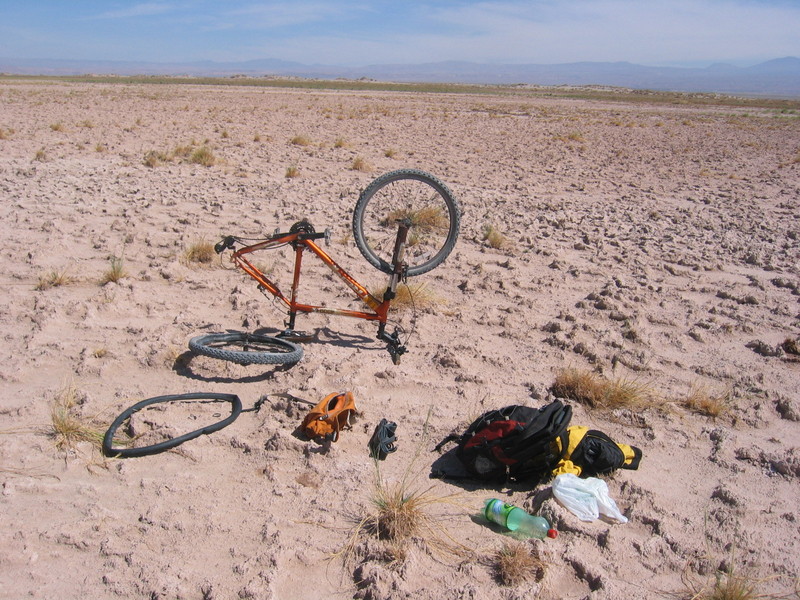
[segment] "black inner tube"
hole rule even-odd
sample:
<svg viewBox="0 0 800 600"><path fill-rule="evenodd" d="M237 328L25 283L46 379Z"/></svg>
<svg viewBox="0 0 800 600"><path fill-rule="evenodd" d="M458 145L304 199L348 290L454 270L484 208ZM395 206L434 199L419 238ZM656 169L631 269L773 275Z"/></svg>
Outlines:
<svg viewBox="0 0 800 600"><path fill-rule="evenodd" d="M238 396L232 394L210 393L190 393L188 394L159 396L144 400L132 406L120 414L113 422L105 434L102 445L103 455L112 457L130 458L156 454L173 448L191 439L220 430L234 421L242 411L242 405ZM188 400L208 400L225 401L231 403L231 412L229 416L222 420L210 425L159 443L141 447L131 448L113 448L113 441L117 428L134 413L152 404Z"/></svg>

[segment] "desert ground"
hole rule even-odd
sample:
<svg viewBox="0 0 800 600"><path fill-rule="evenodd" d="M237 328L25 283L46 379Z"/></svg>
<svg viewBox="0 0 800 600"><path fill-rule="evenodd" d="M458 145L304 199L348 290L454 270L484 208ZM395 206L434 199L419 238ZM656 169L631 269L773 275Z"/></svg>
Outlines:
<svg viewBox="0 0 800 600"><path fill-rule="evenodd" d="M518 92L442 93L275 88L225 85L99 83L0 79L0 316L4 339L0 364L0 598L260 599L582 599L707 598L723 588L751 590L750 597L797 598L800 566L800 360L800 109L587 98ZM188 339L210 331L281 331L285 312L227 261L199 262L191 251L226 234L261 238L302 218L333 232L329 253L358 280L379 288L386 277L365 262L352 240L351 215L360 192L379 174L402 168L423 169L444 181L460 201L464 215L457 247L443 265L409 282L418 294L416 311L399 308L392 316L411 334L401 364L393 364L370 323L331 315L299 316L297 327L315 334L296 366L239 365L189 353ZM634 389L633 403L609 409L573 400L573 424L591 426L644 452L639 470L619 470L604 479L628 523L582 522L550 497L548 485L488 485L430 478L436 442L489 409L518 403L539 407L553 398L552 383L563 372L587 373ZM126 408L148 397L197 392L237 394L245 410L231 425L154 456L104 458L95 439ZM184 403L141 411L130 424L140 444L225 418L227 405ZM310 441L296 431L310 404L339 391L353 391L360 414L336 443ZM561 534L555 539L518 542L476 516L488 497L497 497L547 517ZM386 540L371 527L380 495L400 489L420 508L419 529L404 539ZM327 269L308 260L302 286L309 299L356 307ZM381 417L397 423L397 450L380 463L369 457L367 443ZM510 578L497 559L504 547L543 564ZM291 255L284 249L258 258L280 282L291 277ZM76 424L70 436L54 424L54 415Z"/></svg>

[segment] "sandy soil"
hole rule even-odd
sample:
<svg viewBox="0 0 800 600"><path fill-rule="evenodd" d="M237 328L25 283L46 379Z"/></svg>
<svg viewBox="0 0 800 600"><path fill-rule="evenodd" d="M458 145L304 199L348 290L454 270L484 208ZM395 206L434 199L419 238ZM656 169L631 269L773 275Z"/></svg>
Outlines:
<svg viewBox="0 0 800 600"><path fill-rule="evenodd" d="M180 85L102 85L0 81L0 315L4 340L0 365L0 598L276 598L597 599L685 597L712 583L717 568L746 577L764 594L796 597L799 566L800 361L779 348L800 335L800 123L796 115L769 110L634 104L512 96L309 91ZM350 236L350 217L360 190L382 172L405 167L426 169L446 182L464 205L462 236L446 264L419 278L438 299L432 307L397 317L414 334L401 364L394 367L368 323L323 315L300 318L297 326L319 333L294 368L239 366L187 353L190 337L214 330L281 330L284 316L236 270L186 263L186 248L227 234L259 236L303 218L334 231L330 253L358 279L378 287L384 278L362 259ZM573 423L592 426L644 451L641 468L608 477L611 495L630 520L627 524L583 523L538 489L520 484L500 489L428 480L435 443L485 410L515 403L543 405L558 371L584 369L645 384L651 396L647 409L600 411L575 403ZM231 426L156 456L111 461L86 441L62 450L50 434L52 408L71 387L77 402L72 412L101 431L126 407L147 397L194 392L235 393L247 410ZM428 507L433 529L400 548L353 529L374 507L376 467L366 443L382 416L398 423L398 450L379 466L382 481L453 499ZM497 580L491 557L508 539L474 516L490 495L547 515L562 534L555 540L527 542L547 563L545 578L508 586ZM316 402L331 392L353 390L361 416L336 444L320 445L295 433L307 407L290 396ZM138 418L135 429L178 433L224 417L225 406L174 405ZM681 404L693 388L730 399L730 410L715 419ZM178 159L147 167L145 157L206 145L218 161L210 168ZM346 304L346 294L330 276L309 263L307 289ZM491 224L507 238L506 247L490 248L482 233ZM120 260L127 276L101 286L113 256ZM289 255L268 256L276 273L287 273ZM372 170L352 169L360 157Z"/></svg>

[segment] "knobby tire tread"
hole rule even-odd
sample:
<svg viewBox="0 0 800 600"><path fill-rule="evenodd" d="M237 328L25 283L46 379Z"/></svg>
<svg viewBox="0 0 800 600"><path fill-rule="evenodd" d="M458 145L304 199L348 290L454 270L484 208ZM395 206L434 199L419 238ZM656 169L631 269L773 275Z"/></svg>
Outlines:
<svg viewBox="0 0 800 600"><path fill-rule="evenodd" d="M214 358L244 365L251 364L287 364L299 362L303 355L303 348L284 339L256 334L238 333L228 333L224 334L214 333L195 337L190 340L189 345L192 352ZM283 349L285 351L271 352L263 351L255 352L230 350L214 347L210 344L219 343L245 343L249 341L260 343L266 343Z"/></svg>

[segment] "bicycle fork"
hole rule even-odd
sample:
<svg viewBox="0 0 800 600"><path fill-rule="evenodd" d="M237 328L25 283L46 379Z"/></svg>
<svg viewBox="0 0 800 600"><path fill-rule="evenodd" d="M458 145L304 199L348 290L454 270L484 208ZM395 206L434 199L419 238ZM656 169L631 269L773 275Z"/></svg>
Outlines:
<svg viewBox="0 0 800 600"><path fill-rule="evenodd" d="M383 297L384 304L392 301L396 296L397 285L405 278L407 268L403 260L408 232L411 225L410 220L406 218L398 221L398 231L392 257L392 271L388 285ZM398 328L391 334L385 332L385 322L381 321L379 325L377 337L383 341L387 342L387 348L394 364L399 364L400 358L406 351L406 347L400 343Z"/></svg>

